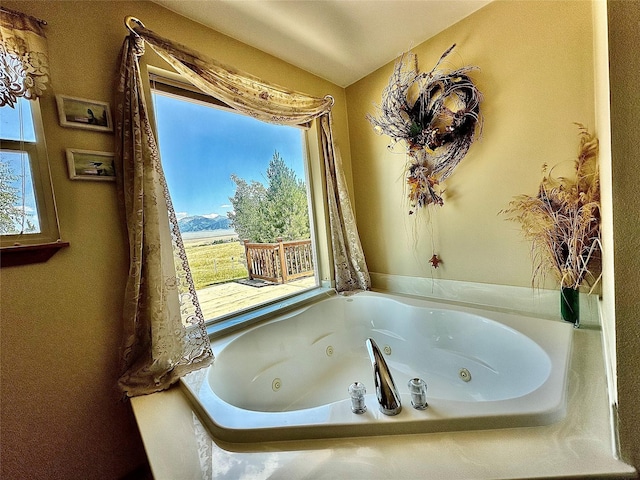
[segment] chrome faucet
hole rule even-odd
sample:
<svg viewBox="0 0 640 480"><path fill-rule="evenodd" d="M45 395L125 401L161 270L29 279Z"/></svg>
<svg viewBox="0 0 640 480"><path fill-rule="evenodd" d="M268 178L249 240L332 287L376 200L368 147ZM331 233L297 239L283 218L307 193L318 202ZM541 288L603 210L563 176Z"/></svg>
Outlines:
<svg viewBox="0 0 640 480"><path fill-rule="evenodd" d="M372 338L368 338L365 343L373 366L375 388L380 410L383 414L392 416L399 414L402 408L400 398L387 364L382 355L376 343Z"/></svg>

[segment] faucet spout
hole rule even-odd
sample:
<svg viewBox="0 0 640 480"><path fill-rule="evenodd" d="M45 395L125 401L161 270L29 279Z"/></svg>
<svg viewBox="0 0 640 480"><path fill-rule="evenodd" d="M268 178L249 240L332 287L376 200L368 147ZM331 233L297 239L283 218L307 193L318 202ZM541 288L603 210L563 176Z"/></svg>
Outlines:
<svg viewBox="0 0 640 480"><path fill-rule="evenodd" d="M368 338L365 343L373 368L375 388L380 410L383 414L392 416L399 414L402 408L399 394L387 364L382 355L376 343L372 338Z"/></svg>

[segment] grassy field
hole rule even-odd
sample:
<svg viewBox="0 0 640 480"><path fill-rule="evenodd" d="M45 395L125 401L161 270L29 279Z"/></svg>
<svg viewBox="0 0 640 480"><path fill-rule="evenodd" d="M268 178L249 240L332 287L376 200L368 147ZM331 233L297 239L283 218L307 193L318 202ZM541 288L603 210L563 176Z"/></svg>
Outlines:
<svg viewBox="0 0 640 480"><path fill-rule="evenodd" d="M196 290L212 285L248 277L244 252L244 246L238 241L222 243L214 243L210 240L185 241L185 249L194 281Z"/></svg>

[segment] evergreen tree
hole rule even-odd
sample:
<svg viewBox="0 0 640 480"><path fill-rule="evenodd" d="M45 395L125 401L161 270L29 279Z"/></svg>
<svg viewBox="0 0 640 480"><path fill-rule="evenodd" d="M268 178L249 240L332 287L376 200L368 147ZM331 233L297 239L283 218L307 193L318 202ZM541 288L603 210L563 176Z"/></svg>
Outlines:
<svg viewBox="0 0 640 480"><path fill-rule="evenodd" d="M286 240L295 240L309 237L309 223L306 190L304 182L296 177L294 170L288 167L279 153L275 152L267 170L268 185L265 210L267 223L266 227L269 231L269 238L282 237Z"/></svg>
<svg viewBox="0 0 640 480"><path fill-rule="evenodd" d="M230 200L234 208L234 212L227 214L241 239L248 239L253 242L268 243L275 242L279 236L286 240L296 240L310 237L310 233L306 187L304 181L297 178L294 170L288 167L279 153L275 152L266 171L267 187L255 181L249 183L235 175L231 177L236 184L236 193Z"/></svg>
<svg viewBox="0 0 640 480"><path fill-rule="evenodd" d="M227 215L231 222L232 229L234 228L240 239L248 239L253 242L265 242L263 235L261 233L263 229L262 211L264 202L266 197L266 189L262 184L256 181L248 182L234 174L230 177L236 184L236 190L234 196L229 198L233 206L233 211L228 213Z"/></svg>

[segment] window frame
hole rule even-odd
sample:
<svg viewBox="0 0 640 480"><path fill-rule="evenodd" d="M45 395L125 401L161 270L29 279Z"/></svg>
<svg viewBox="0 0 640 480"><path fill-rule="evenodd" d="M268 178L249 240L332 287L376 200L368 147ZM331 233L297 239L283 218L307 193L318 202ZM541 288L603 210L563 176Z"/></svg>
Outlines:
<svg viewBox="0 0 640 480"><path fill-rule="evenodd" d="M24 152L28 154L37 209L40 232L36 233L28 233L0 235L0 246L3 256L2 266L25 263L34 263L29 261L21 261L15 263L7 258L12 254L19 251L23 255L30 250L42 252L44 247L51 245L54 249L45 260L33 260L37 261L45 261L57 250L56 246L61 247L69 244L61 241L57 211L51 176L39 99L24 100L31 110L36 141L0 139L0 148L5 151L20 153Z"/></svg>
<svg viewBox="0 0 640 480"><path fill-rule="evenodd" d="M320 297L333 293L333 265L330 250L329 216L326 200L326 186L322 180L324 176L324 163L321 156L320 124L315 120L309 125L293 126L303 130L303 158L309 210L309 217L313 254L316 265L315 272L316 286L299 293L291 293L267 302L212 319L205 319L208 334L212 338L224 335L270 318L276 315L299 308L305 304L315 301ZM156 113L153 107L153 92L157 90L169 95L206 104L241 115L245 114L217 99L204 93L186 80L179 74L146 64L147 74L144 79L147 100L147 104L151 106L149 114L156 137L158 132Z"/></svg>

